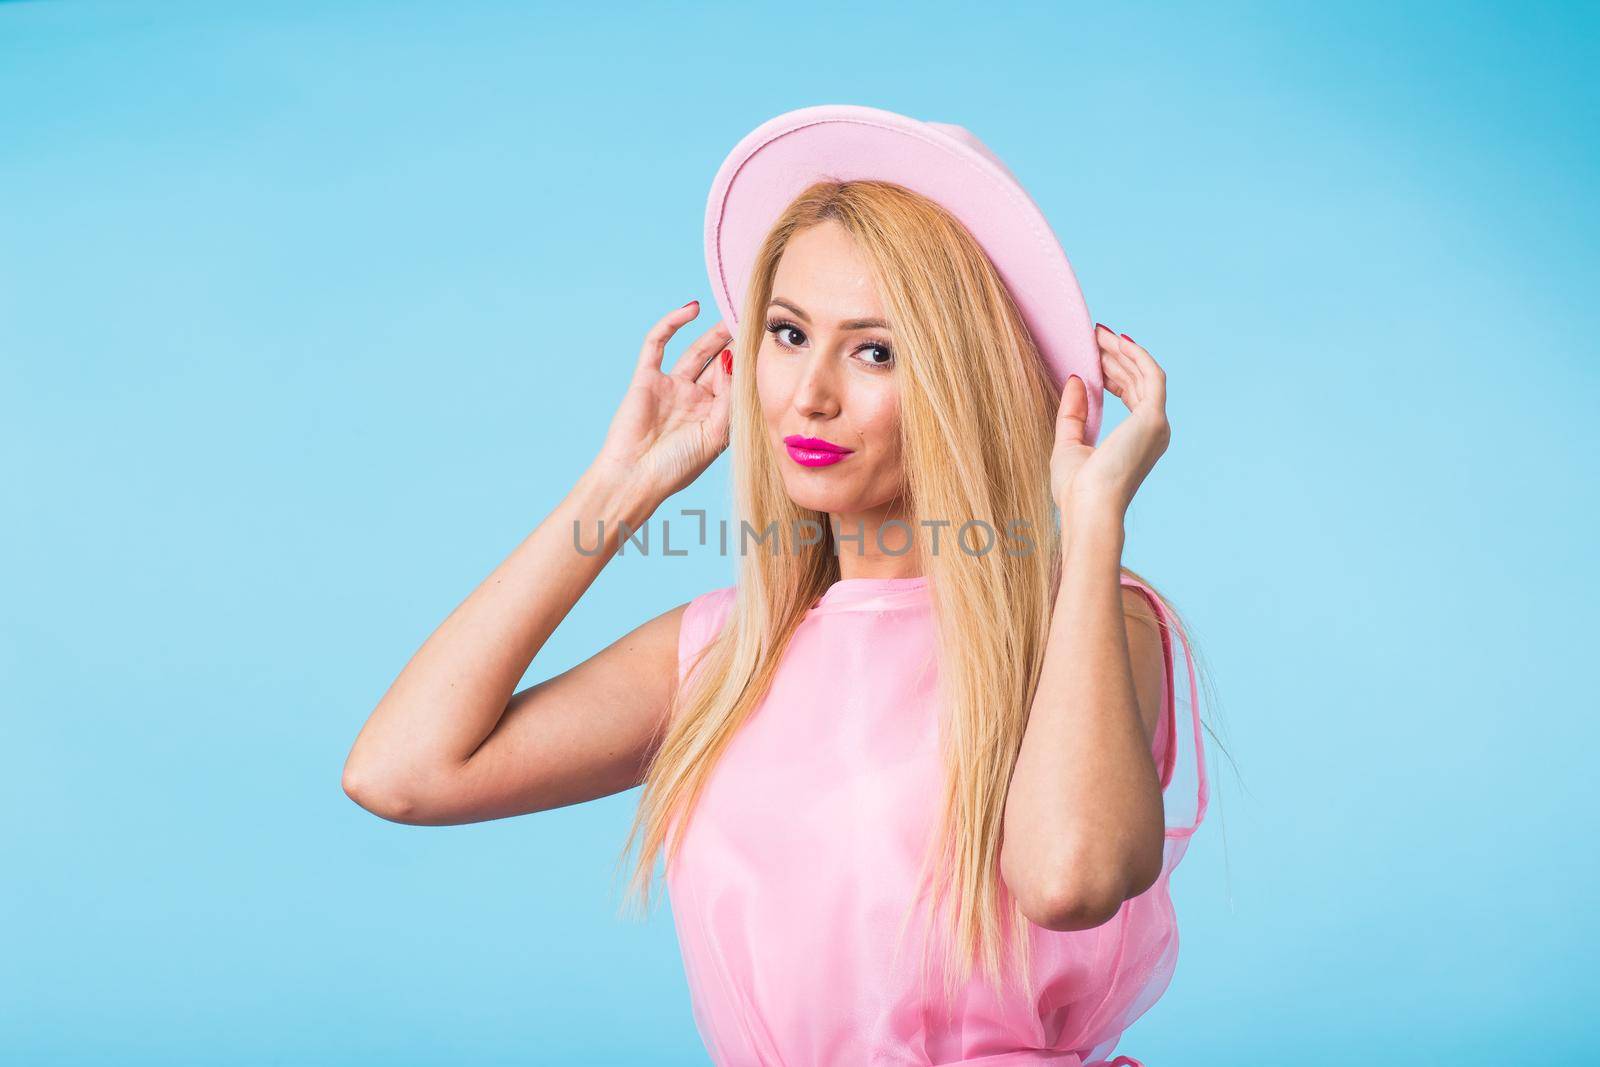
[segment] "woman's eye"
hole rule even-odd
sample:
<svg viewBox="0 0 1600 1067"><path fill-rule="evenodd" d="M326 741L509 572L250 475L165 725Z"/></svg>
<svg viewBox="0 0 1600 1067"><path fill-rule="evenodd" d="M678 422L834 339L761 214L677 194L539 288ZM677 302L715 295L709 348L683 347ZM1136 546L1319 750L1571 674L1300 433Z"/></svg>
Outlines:
<svg viewBox="0 0 1600 1067"><path fill-rule="evenodd" d="M767 331L772 334L779 345L786 348L792 348L797 347L804 342L804 334L796 327L788 323L768 321L767 326ZM785 334L797 334L802 339L799 341L793 341L786 339Z"/></svg>
<svg viewBox="0 0 1600 1067"><path fill-rule="evenodd" d="M866 346L861 351L869 356L864 361L873 366L886 367L893 364L893 355L891 351L883 346L874 344ZM870 358L871 353L876 353L881 357L880 361Z"/></svg>

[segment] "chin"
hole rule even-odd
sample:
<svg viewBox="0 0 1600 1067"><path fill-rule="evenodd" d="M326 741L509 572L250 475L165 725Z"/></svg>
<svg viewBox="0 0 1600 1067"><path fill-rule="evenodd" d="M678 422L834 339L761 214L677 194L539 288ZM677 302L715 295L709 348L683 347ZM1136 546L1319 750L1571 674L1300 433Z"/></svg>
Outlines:
<svg viewBox="0 0 1600 1067"><path fill-rule="evenodd" d="M792 502L802 508L833 514L851 511L856 495L815 485L796 484L796 480L790 478L786 483L786 490Z"/></svg>

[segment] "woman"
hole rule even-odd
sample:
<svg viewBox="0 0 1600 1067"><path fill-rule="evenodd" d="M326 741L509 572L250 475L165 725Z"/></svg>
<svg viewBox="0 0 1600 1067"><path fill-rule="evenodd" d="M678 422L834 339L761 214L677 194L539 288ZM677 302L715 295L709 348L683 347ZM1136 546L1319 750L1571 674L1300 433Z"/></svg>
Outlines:
<svg viewBox="0 0 1600 1067"><path fill-rule="evenodd" d="M662 852L698 1028L717 1064L1096 1064L1167 986L1178 944L1167 882L1206 806L1203 755L1188 641L1166 603L1121 563L1125 511L1169 441L1163 372L1142 346L1097 324L1086 348L1070 324L1082 301L1064 259L996 236L1035 224L1031 199L994 200L1016 180L965 131L866 108L821 107L781 115L742 140L714 183L707 230L713 281L727 314L663 373L665 344L700 312L693 300L652 327L601 451L568 496L423 645L370 716L346 763L345 791L369 811L408 824L456 824L560 807L642 785L633 886L648 901L649 874ZM732 444L740 580L654 618L570 670L513 695L530 662L621 541ZM1163 805L1180 749L1172 637L1184 640L1197 794L1192 820L1176 820ZM1100 382L1128 406L1129 416L1097 446ZM938 160L952 163L958 185L940 186Z"/></svg>

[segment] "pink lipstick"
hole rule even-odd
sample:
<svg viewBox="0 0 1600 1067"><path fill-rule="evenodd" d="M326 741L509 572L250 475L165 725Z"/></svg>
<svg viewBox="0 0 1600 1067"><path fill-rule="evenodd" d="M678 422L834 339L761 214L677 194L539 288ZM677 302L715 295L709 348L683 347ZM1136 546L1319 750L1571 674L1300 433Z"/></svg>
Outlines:
<svg viewBox="0 0 1600 1067"><path fill-rule="evenodd" d="M821 439L796 435L791 435L783 439L789 454L796 462L809 467L820 467L839 462L854 451Z"/></svg>

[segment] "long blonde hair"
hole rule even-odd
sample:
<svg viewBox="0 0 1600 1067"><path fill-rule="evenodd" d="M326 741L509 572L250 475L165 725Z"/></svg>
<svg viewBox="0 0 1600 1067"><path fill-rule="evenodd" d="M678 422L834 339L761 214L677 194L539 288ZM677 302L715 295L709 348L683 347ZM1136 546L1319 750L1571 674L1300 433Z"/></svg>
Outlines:
<svg viewBox="0 0 1600 1067"><path fill-rule="evenodd" d="M629 894L648 910L653 863L664 846L671 865L685 824L718 757L767 692L788 642L808 610L841 575L828 515L793 503L768 445L753 373L778 263L794 235L829 220L842 224L872 267L895 339L908 522L950 518L952 533L971 518L996 531L1024 530L1032 551L983 550L983 545L923 555L937 622L938 682L944 717L946 782L941 819L921 871L931 893L925 919L946 908L943 967L947 995L969 980L974 959L997 990L1003 985L1002 947L1008 939L1025 982L1029 971L1028 925L999 875L999 859L1006 796L1040 674L1060 571L1060 543L1048 474L1059 394L1005 285L972 235L940 205L900 185L876 181L822 181L801 192L774 225L757 254L740 318L730 433L736 527L745 521L757 533L775 522L782 550L742 553L736 593L725 625L688 669L695 681L680 688L644 775L642 794L622 857L643 834ZM823 535L814 545L790 537L809 520Z"/></svg>

